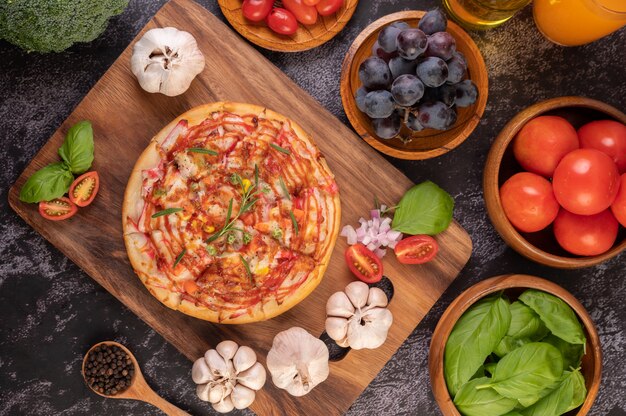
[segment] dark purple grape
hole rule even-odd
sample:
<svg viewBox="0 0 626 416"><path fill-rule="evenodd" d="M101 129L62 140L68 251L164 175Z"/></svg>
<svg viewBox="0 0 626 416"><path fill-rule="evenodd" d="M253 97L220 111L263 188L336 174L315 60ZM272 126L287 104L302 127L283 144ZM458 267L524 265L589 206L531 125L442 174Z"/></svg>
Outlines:
<svg viewBox="0 0 626 416"><path fill-rule="evenodd" d="M421 101L423 103L433 103L439 101L449 106L454 105L456 97L456 86L451 84L444 84L440 86L435 88L426 88L424 95Z"/></svg>
<svg viewBox="0 0 626 416"><path fill-rule="evenodd" d="M373 45L372 50L372 55L380 58L387 62L392 58L398 56L397 50L396 52L389 53L385 52L378 42L377 40Z"/></svg>
<svg viewBox="0 0 626 416"><path fill-rule="evenodd" d="M437 102L433 103L427 103L421 104L418 108L418 122L426 128L430 128L438 130L446 130L454 124L457 118L456 111L441 102Z"/></svg>
<svg viewBox="0 0 626 416"><path fill-rule="evenodd" d="M358 108L363 112L365 112L365 96L367 95L368 91L364 87L360 87L356 92L355 96L355 100Z"/></svg>
<svg viewBox="0 0 626 416"><path fill-rule="evenodd" d="M391 93L396 103L401 106L408 107L413 105L424 95L424 85L416 76L408 74L404 74L395 79L391 87Z"/></svg>
<svg viewBox="0 0 626 416"><path fill-rule="evenodd" d="M391 73L387 64L383 59L376 57L369 57L362 62L359 67L359 77L363 86L369 90L374 90L387 89L390 85L392 81Z"/></svg>
<svg viewBox="0 0 626 416"><path fill-rule="evenodd" d="M413 112L409 112L408 118L405 124L407 127L413 131L418 132L424 129L424 127L419 121L418 116L417 118Z"/></svg>
<svg viewBox="0 0 626 416"><path fill-rule="evenodd" d="M397 38L402 29L395 27L391 25L387 25L381 30L378 35L378 42L380 46L385 52L390 53L397 51Z"/></svg>
<svg viewBox="0 0 626 416"><path fill-rule="evenodd" d="M436 32L428 37L428 41L427 48L424 54L426 57L433 56L438 57L444 60L449 60L456 49L456 42L453 36L446 32Z"/></svg>
<svg viewBox="0 0 626 416"><path fill-rule="evenodd" d="M398 111L394 111L390 116L385 118L372 120L373 125L375 133L379 138L386 139L390 139L396 136L400 131L402 125L402 121L400 113Z"/></svg>
<svg viewBox="0 0 626 416"><path fill-rule="evenodd" d="M409 60L414 60L426 50L428 40L426 36L421 30L410 28L401 31L397 38L398 51L400 56Z"/></svg>
<svg viewBox="0 0 626 416"><path fill-rule="evenodd" d="M397 21L390 24L392 26L401 29L401 30L410 28L409 24L403 21Z"/></svg>
<svg viewBox="0 0 626 416"><path fill-rule="evenodd" d="M468 79L456 84L456 97L455 104L459 107L466 107L471 105L475 103L477 99L478 93L477 87L472 81Z"/></svg>
<svg viewBox="0 0 626 416"><path fill-rule="evenodd" d="M447 62L448 70L448 74L447 83L455 84L461 81L463 78L467 69L467 64L464 57L461 53L455 51L452 56Z"/></svg>
<svg viewBox="0 0 626 416"><path fill-rule="evenodd" d="M428 57L419 61L416 68L416 73L419 79L423 82L425 86L432 87L437 87L443 84L448 77L448 67L444 60L437 57Z"/></svg>
<svg viewBox="0 0 626 416"><path fill-rule="evenodd" d="M432 88L434 87L426 87L422 98L419 103L433 103L439 100L438 87Z"/></svg>
<svg viewBox="0 0 626 416"><path fill-rule="evenodd" d="M371 118L385 118L390 116L393 112L395 107L395 103L392 95L389 91L383 90L378 91L372 91L365 95L364 104L366 114Z"/></svg>
<svg viewBox="0 0 626 416"><path fill-rule="evenodd" d="M392 78L395 79L399 76L405 74L415 74L415 70L416 68L417 62L413 60L410 61L405 59L398 56L391 59L388 64L392 75Z"/></svg>
<svg viewBox="0 0 626 416"><path fill-rule="evenodd" d="M437 32L445 32L447 25L447 20L446 16L440 8L436 8L426 13L420 20L418 24L418 28L422 30L425 34L430 35Z"/></svg>

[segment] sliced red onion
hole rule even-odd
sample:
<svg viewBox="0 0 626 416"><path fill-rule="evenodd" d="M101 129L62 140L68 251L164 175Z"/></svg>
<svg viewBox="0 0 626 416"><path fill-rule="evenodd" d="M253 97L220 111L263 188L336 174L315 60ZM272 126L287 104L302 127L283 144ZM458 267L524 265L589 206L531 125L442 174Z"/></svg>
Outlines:
<svg viewBox="0 0 626 416"><path fill-rule="evenodd" d="M391 228L392 219L388 217L381 217L381 210L370 210L371 219L367 220L363 218L359 219L359 227L355 230L353 226L349 225L344 226L340 235L347 238L349 246L360 242L376 254L381 259L386 253L386 247L394 249L397 243L402 237L402 233ZM384 205L381 209L387 209Z"/></svg>

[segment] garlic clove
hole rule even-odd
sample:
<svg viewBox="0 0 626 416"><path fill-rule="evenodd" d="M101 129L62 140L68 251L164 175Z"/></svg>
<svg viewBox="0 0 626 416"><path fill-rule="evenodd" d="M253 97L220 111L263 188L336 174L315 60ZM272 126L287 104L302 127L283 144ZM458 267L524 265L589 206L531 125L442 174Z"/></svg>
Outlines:
<svg viewBox="0 0 626 416"><path fill-rule="evenodd" d="M209 402L213 403L217 403L221 401L226 397L229 396L232 391L232 385L227 384L223 383L213 384L209 383L210 387L208 392Z"/></svg>
<svg viewBox="0 0 626 416"><path fill-rule="evenodd" d="M252 367L257 360L256 353L249 347L245 346L241 346L237 351L233 359L234 368L236 373L244 371Z"/></svg>
<svg viewBox="0 0 626 416"><path fill-rule="evenodd" d="M208 384L199 384L196 389L196 393L199 399L205 401L209 401L209 397L210 385Z"/></svg>
<svg viewBox="0 0 626 416"><path fill-rule="evenodd" d="M246 370L238 374L237 378L237 382L249 388L254 390L258 390L262 388L266 381L266 372L264 367L257 361L253 366Z"/></svg>
<svg viewBox="0 0 626 416"><path fill-rule="evenodd" d="M215 350L223 357L225 361L230 360L234 357L239 347L236 342L229 340L220 342L216 347Z"/></svg>
<svg viewBox="0 0 626 416"><path fill-rule="evenodd" d="M223 400L216 403L213 403L213 408L218 412L223 413L227 413L233 410L234 409L234 405L230 397L231 396L227 396Z"/></svg>
<svg viewBox="0 0 626 416"><path fill-rule="evenodd" d="M356 349L362 349L366 348L371 349L377 348L383 344L387 337L388 331L393 321L393 317L390 311L385 308L374 308L364 312L358 319L352 319L348 326L347 340L351 348Z"/></svg>
<svg viewBox="0 0 626 416"><path fill-rule="evenodd" d="M326 312L328 316L332 316L348 318L354 314L355 309L352 303L348 297L342 290L341 292L337 292L330 296L327 302L326 308Z"/></svg>
<svg viewBox="0 0 626 416"><path fill-rule="evenodd" d="M388 300L387 296L382 289L375 287L369 288L369 293L367 303L368 307L386 307L388 304Z"/></svg>
<svg viewBox="0 0 626 416"><path fill-rule="evenodd" d="M331 316L326 319L325 325L325 329L328 335L334 340L340 340L345 338L347 333L348 327L348 320L344 318L336 317Z"/></svg>
<svg viewBox="0 0 626 416"><path fill-rule="evenodd" d="M352 304L355 308L361 308L365 306L367 302L369 294L369 287L366 283L359 281L354 281L346 286L344 290L347 296Z"/></svg>
<svg viewBox="0 0 626 416"><path fill-rule="evenodd" d="M203 384L208 382L213 379L210 368L208 366L203 356L194 362L192 369L192 377L193 381L197 384Z"/></svg>
<svg viewBox="0 0 626 416"><path fill-rule="evenodd" d="M346 348L350 347L350 344L347 336L342 339L338 340L336 340L337 345L338 345L341 347Z"/></svg>
<svg viewBox="0 0 626 416"><path fill-rule="evenodd" d="M223 357L214 349L209 349L205 354L205 359L212 373L214 378L217 378L225 376L229 373L227 364Z"/></svg>
<svg viewBox="0 0 626 416"><path fill-rule="evenodd" d="M230 397L235 408L240 409L244 409L248 407L252 404L255 399L255 391L240 384L239 384L234 387Z"/></svg>

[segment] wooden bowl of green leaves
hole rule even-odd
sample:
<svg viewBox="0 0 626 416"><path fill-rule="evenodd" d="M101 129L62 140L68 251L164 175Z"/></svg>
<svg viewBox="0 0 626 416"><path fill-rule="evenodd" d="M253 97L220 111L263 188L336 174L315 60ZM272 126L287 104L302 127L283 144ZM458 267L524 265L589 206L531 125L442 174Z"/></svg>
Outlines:
<svg viewBox="0 0 626 416"><path fill-rule="evenodd" d="M431 343L429 357L430 378L434 396L444 415L485 416L530 416L587 415L597 395L601 379L602 355L597 331L587 311L568 291L549 281L533 276L512 274L487 279L469 288L450 304L437 325Z"/></svg>

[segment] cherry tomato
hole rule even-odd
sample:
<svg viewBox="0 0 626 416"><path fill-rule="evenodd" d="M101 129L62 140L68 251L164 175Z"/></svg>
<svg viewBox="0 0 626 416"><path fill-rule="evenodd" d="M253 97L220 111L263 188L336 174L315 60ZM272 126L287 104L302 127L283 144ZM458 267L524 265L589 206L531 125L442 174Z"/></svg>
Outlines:
<svg viewBox="0 0 626 416"><path fill-rule="evenodd" d="M286 9L293 13L297 21L305 25L311 25L316 23L318 17L318 13L315 7L304 4L303 0L283 0L283 4Z"/></svg>
<svg viewBox="0 0 626 416"><path fill-rule="evenodd" d="M556 168L553 178L553 187L555 196L560 205L570 212L581 215L592 215L604 211L613 203L619 188L619 175L616 165L610 157L596 149L577 149L564 157Z"/></svg>
<svg viewBox="0 0 626 416"><path fill-rule="evenodd" d="M361 243L358 243L347 248L345 252L345 260L351 272L359 279L367 283L374 283L380 281L382 277L383 269L381 261L374 253Z"/></svg>
<svg viewBox="0 0 626 416"><path fill-rule="evenodd" d="M266 21L271 30L279 34L286 35L292 35L297 31L298 25L297 21L294 15L289 11L283 8L273 8L267 17Z"/></svg>
<svg viewBox="0 0 626 416"><path fill-rule="evenodd" d="M395 254L400 262L406 264L421 264L431 261L436 255L439 248L438 244L433 237L426 235L417 235L405 238L398 242L394 249Z"/></svg>
<svg viewBox="0 0 626 416"><path fill-rule="evenodd" d="M620 173L626 172L626 126L619 122L611 120L600 120L591 122L579 128L578 134L582 148L593 148L601 151L612 157L616 164Z"/></svg>
<svg viewBox="0 0 626 416"><path fill-rule="evenodd" d="M71 200L66 197L62 197L48 201L43 201L39 203L39 212L41 216L47 219L55 221L64 220L73 216L77 211L77 207Z"/></svg>
<svg viewBox="0 0 626 416"><path fill-rule="evenodd" d="M343 6L344 0L320 0L315 6L320 16L327 16L335 13Z"/></svg>
<svg viewBox="0 0 626 416"><path fill-rule="evenodd" d="M93 171L84 174L75 179L70 188L69 193L69 199L75 204L80 207L84 207L90 204L94 199L99 189L99 176L97 172Z"/></svg>
<svg viewBox="0 0 626 416"><path fill-rule="evenodd" d="M563 118L555 116L539 116L526 123L519 132L514 140L513 147L514 155L519 164L526 170L547 177L551 177L560 160L568 153L579 148L578 136L573 126Z"/></svg>
<svg viewBox="0 0 626 416"><path fill-rule="evenodd" d="M244 0L242 6L242 12L245 18L249 20L254 22L258 22L264 20L268 16L272 9L274 1L272 0Z"/></svg>
<svg viewBox="0 0 626 416"><path fill-rule="evenodd" d="M617 195L612 205L611 206L611 210L618 221L622 226L626 227L626 173L622 175L620 181L620 187Z"/></svg>
<svg viewBox="0 0 626 416"><path fill-rule="evenodd" d="M505 214L514 227L523 232L535 232L543 229L553 222L557 215L560 207L553 193L552 186L550 182L543 177L533 173L527 172L522 172L514 175L507 180L502 186L500 190L500 197Z"/></svg>
<svg viewBox="0 0 626 416"><path fill-rule="evenodd" d="M597 214L588 216L574 214L562 208L554 221L554 234L560 246L570 253L582 256L592 256L602 254L612 247L616 239L619 225L616 219L609 210L605 210Z"/></svg>
<svg viewBox="0 0 626 416"><path fill-rule="evenodd" d="M308 6L314 6L320 2L320 0L303 0L303 3Z"/></svg>

